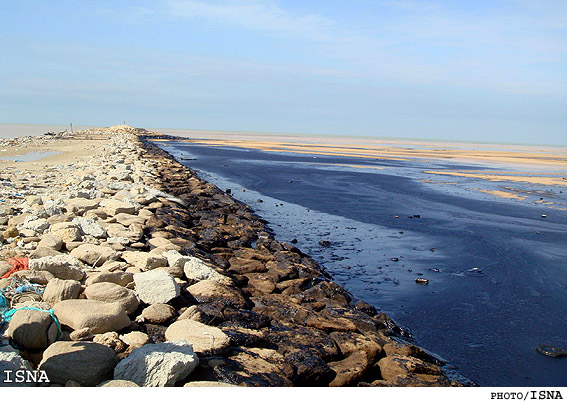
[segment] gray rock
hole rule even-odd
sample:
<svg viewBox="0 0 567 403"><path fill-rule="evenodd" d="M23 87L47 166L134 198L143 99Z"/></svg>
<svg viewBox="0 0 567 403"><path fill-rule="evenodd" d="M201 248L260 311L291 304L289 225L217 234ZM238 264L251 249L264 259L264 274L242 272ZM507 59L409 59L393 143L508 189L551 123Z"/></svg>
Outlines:
<svg viewBox="0 0 567 403"><path fill-rule="evenodd" d="M87 286L84 292L85 295L88 299L121 304L127 314L133 313L138 308L139 304L138 298L133 291L119 285L109 282L100 282Z"/></svg>
<svg viewBox="0 0 567 403"><path fill-rule="evenodd" d="M134 274L135 289L138 296L142 301L148 304L162 303L166 303L172 299L180 295L180 291L179 286L173 277L169 274L163 271L151 271L147 272L139 273Z"/></svg>
<svg viewBox="0 0 567 403"><path fill-rule="evenodd" d="M31 219L34 217L32 216L27 216L22 226L22 228L27 229L29 229L37 233L40 233L47 229L50 226L46 219L42 218Z"/></svg>
<svg viewBox="0 0 567 403"><path fill-rule="evenodd" d="M0 350L0 385L3 387L25 387L36 386L36 382L27 382L19 383L13 382L15 377L15 372L19 370L26 370L30 371L33 369L30 363L22 358L16 351L4 351ZM6 380L12 380L12 382L6 382Z"/></svg>
<svg viewBox="0 0 567 403"><path fill-rule="evenodd" d="M49 256L37 259L29 259L29 269L37 271L45 271L49 272L56 277L62 279L68 279L80 281L84 278L84 272L80 269L78 260L72 256L66 255L60 255L56 256Z"/></svg>
<svg viewBox="0 0 567 403"><path fill-rule="evenodd" d="M228 336L217 327L209 326L193 320L187 319L174 322L168 327L165 333L166 340L185 340L193 346L193 350L197 353L205 355L221 355L228 351L230 344L230 340Z"/></svg>
<svg viewBox="0 0 567 403"><path fill-rule="evenodd" d="M146 345L135 350L126 358L119 363L114 370L114 380L128 380L145 387L153 387L174 386L176 382L184 379L199 365L199 358L194 352L190 344L183 340Z"/></svg>
<svg viewBox="0 0 567 403"><path fill-rule="evenodd" d="M113 371L119 360L114 351L110 348L104 345L92 342L82 341L61 341L53 344L45 350L42 361L40 362L39 369L45 371L52 383L66 384L70 380L77 382L83 386L95 386L103 382L112 378Z"/></svg>
<svg viewBox="0 0 567 403"><path fill-rule="evenodd" d="M81 217L77 217L73 219L72 223L77 225L81 231L82 235L89 235L98 238L106 238L106 232L96 221L91 218Z"/></svg>
<svg viewBox="0 0 567 403"><path fill-rule="evenodd" d="M194 282L198 282L204 280L210 280L226 285L234 285L233 281L228 277L221 274L214 270L211 266L200 259L193 257L189 257L189 260L185 263L184 267L184 271L185 275L189 281Z"/></svg>
<svg viewBox="0 0 567 403"><path fill-rule="evenodd" d="M185 256L175 250L170 250L161 254L166 258L167 258L169 268L170 267L176 267L181 268L183 269L186 263L192 259L188 256Z"/></svg>
<svg viewBox="0 0 567 403"><path fill-rule="evenodd" d="M77 299L81 291L81 282L74 280L63 280L55 278L49 281L42 295L42 300L46 302L51 306L53 306L57 303L64 300L71 299Z"/></svg>
<svg viewBox="0 0 567 403"><path fill-rule="evenodd" d="M75 330L89 327L92 334L102 333L119 330L129 326L131 322L121 304L92 300L75 299L73 300L65 300L58 303L53 307L55 314L62 325L68 326Z"/></svg>

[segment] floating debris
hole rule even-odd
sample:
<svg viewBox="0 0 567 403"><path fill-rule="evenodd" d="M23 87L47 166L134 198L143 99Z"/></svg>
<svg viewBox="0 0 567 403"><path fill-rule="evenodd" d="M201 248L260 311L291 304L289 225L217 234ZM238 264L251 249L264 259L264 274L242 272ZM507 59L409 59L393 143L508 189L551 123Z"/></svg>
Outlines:
<svg viewBox="0 0 567 403"><path fill-rule="evenodd" d="M429 280L424 278L417 278L415 281L416 283L421 284L428 284L429 282Z"/></svg>
<svg viewBox="0 0 567 403"><path fill-rule="evenodd" d="M558 358L567 356L567 350L563 348L550 345L541 344L536 347L536 351L544 355L555 358Z"/></svg>

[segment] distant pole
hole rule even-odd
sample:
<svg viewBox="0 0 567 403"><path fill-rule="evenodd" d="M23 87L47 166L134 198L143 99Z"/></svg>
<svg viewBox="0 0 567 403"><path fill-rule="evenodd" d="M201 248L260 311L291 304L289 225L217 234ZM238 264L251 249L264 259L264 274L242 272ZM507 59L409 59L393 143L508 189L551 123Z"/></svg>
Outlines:
<svg viewBox="0 0 567 403"><path fill-rule="evenodd" d="M125 119L123 122L124 126L125 124Z"/></svg>
<svg viewBox="0 0 567 403"><path fill-rule="evenodd" d="M73 130L72 123L70 123L71 133L73 133Z"/></svg>

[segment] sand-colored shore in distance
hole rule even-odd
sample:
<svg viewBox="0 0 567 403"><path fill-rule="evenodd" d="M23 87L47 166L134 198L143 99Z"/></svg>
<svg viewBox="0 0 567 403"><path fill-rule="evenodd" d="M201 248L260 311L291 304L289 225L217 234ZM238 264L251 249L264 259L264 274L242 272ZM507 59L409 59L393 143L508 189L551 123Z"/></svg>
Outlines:
<svg viewBox="0 0 567 403"><path fill-rule="evenodd" d="M464 172L452 171L454 172L444 171L425 171L424 173L440 175L456 176L483 179L488 181L499 182L509 181L518 182L523 182L533 184L555 186L567 186L567 179L564 177L565 173L559 174L556 176L550 176L549 174L546 176L524 176L520 173L512 175L492 174L479 174Z"/></svg>
<svg viewBox="0 0 567 403"><path fill-rule="evenodd" d="M267 151L272 151L344 156L366 158L395 159L420 158L427 159L445 159L466 161L489 162L529 165L556 166L567 170L567 147L541 146L477 143L428 141L363 138L354 138L334 136L316 136L289 134L265 134L222 132L184 131L166 131L165 133L179 136L181 140L204 145L246 148Z"/></svg>

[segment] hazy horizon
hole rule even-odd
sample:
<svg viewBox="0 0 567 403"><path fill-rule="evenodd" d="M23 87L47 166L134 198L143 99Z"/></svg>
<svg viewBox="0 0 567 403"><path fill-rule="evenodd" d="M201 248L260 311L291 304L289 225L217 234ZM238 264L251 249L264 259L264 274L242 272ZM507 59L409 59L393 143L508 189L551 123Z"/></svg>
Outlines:
<svg viewBox="0 0 567 403"><path fill-rule="evenodd" d="M72 122L86 126L103 126L123 121L139 127L197 128L201 130L300 133L514 143L567 144L567 2L561 0L436 0L309 0L162 0L73 2L69 0L54 2L0 0L0 43L3 53L0 69L3 89L0 93L0 121L45 124Z"/></svg>
<svg viewBox="0 0 567 403"><path fill-rule="evenodd" d="M567 144L536 143L516 142L462 140L454 139L432 138L404 137L396 137L363 135L341 134L315 133L281 132L269 132L226 130L214 130L183 128L168 128L144 127L133 125L130 126L134 127L154 131L166 133L167 131L180 132L189 132L213 134L219 134L224 133L232 135L236 134L251 135L271 135L276 136L281 135L303 137L310 136L321 137L363 139L390 140L397 140L401 142L410 141L429 143L434 143L438 142L443 143L468 144L505 145L553 147L567 148ZM61 124L11 123L0 123L0 138L21 137L31 135L41 135L47 131L57 130L61 131L66 129L70 132L70 125ZM73 124L73 131L77 131L87 129L101 127L109 127L115 125L105 125L93 126L77 124ZM8 131L5 126L17 126L21 128L15 128L14 134L6 133ZM38 128L38 131L31 134L26 127L31 127ZM117 126L123 123L116 123Z"/></svg>

